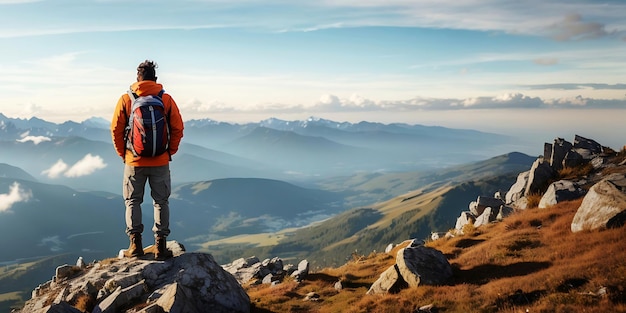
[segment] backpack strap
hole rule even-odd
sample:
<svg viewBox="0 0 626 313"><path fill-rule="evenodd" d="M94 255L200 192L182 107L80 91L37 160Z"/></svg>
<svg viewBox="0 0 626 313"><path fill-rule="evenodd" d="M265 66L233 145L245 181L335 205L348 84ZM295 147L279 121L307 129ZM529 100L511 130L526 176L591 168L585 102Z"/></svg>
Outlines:
<svg viewBox="0 0 626 313"><path fill-rule="evenodd" d="M127 92L131 102L131 111L132 109L132 105L137 98L138 97L129 87L129 90ZM126 119L127 121L130 117L126 109L126 104L124 103L123 107L122 107L124 115L125 115Z"/></svg>
<svg viewBox="0 0 626 313"><path fill-rule="evenodd" d="M138 97L136 93L134 93L130 88L127 92L127 93L129 96L131 100L131 102L134 102L137 98Z"/></svg>
<svg viewBox="0 0 626 313"><path fill-rule="evenodd" d="M125 164L125 157L127 149L127 138L129 130L130 116L127 111L126 109L126 105L124 102L122 108L125 117L126 119L126 123L124 137L124 155L123 160ZM131 88L130 87L128 91L127 92L131 102L131 109L132 111L132 106L136 99L137 99L137 95L133 92Z"/></svg>
<svg viewBox="0 0 626 313"><path fill-rule="evenodd" d="M166 113L166 120L168 131L168 150L167 152L169 156L169 161L172 161L172 158L171 154L169 150L170 132L170 121L171 109L171 105L169 109ZM161 100L163 96L165 92L165 90L163 89L161 89L157 96L158 96Z"/></svg>

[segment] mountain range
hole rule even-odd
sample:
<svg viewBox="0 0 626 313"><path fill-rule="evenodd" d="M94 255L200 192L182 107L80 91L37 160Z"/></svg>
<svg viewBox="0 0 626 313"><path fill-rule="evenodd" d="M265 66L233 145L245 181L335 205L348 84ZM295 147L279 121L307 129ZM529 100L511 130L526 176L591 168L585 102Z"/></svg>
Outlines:
<svg viewBox="0 0 626 313"><path fill-rule="evenodd" d="M172 237L186 244L190 250L210 251L221 264L248 254L270 257L279 253L284 258L309 257L315 266L339 264L355 249L364 249L407 237L425 238L433 229L450 228L450 219L478 193L489 190L509 188L513 174L529 166L535 158L522 153L506 151L521 141L505 136L468 130L402 124L350 123L311 118L305 121L264 120L258 123L234 124L205 120L187 120L183 142L171 165L173 184L172 196L170 200ZM70 261L80 256L90 259L99 259L114 255L128 244L123 225L124 206L120 193L123 160L113 152L107 120L95 118L80 123L68 122L57 124L36 118L25 120L8 118L0 114L0 196L8 200L6 207L0 207L0 248L3 252L0 263L9 268L27 263L50 265L49 259ZM144 202L144 223L148 230L152 224L149 191Z"/></svg>
<svg viewBox="0 0 626 313"><path fill-rule="evenodd" d="M201 181L221 178L242 177L267 178L302 183L315 182L321 178L351 175L366 172L403 172L447 167L451 165L469 163L512 151L527 151L527 146L521 140L496 134L467 130L404 124L358 123L337 122L311 118L305 121L287 121L271 119L255 123L233 124L208 120L191 120L186 122L185 136L177 155L173 156L172 177L174 183ZM119 178L110 173L121 173L122 161L112 148L108 121L96 117L79 123L69 121L58 125L35 117L28 120L9 118L0 113L0 161L24 169L39 181L46 183L61 184L81 190L102 190L119 194ZM51 171L54 165L70 167L78 164L93 170L87 174L71 176Z"/></svg>

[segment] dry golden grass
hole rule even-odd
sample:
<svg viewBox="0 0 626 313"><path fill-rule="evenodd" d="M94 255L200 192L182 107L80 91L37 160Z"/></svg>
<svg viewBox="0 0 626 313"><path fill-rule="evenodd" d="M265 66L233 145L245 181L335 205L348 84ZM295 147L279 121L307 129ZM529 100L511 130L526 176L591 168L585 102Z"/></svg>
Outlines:
<svg viewBox="0 0 626 313"><path fill-rule="evenodd" d="M586 163L586 164L573 167L565 167L558 171L558 179L572 179L580 177L586 176L593 172L594 168L593 167L590 163Z"/></svg>
<svg viewBox="0 0 626 313"><path fill-rule="evenodd" d="M87 294L82 294L76 299L76 303L72 306L82 312L92 312L96 304L96 300L94 297Z"/></svg>
<svg viewBox="0 0 626 313"><path fill-rule="evenodd" d="M415 312L418 307L431 304L440 312L570 312L626 312L626 233L623 228L600 231L571 232L570 225L574 215L582 200L560 203L544 210L534 208L518 212L499 223L487 225L463 236L429 242L428 246L438 249L446 255L453 268L454 277L446 286L424 286L406 289L396 294L380 296L366 295L367 290L380 274L395 262L395 254L400 247L396 247L390 254L378 253L358 257L338 268L329 268L313 274L300 284L290 280L272 288L266 285L246 287L253 306L252 312L345 312L352 313L369 312ZM318 302L302 301L307 293L313 291L321 296ZM340 279L344 288L337 292L333 286Z"/></svg>
<svg viewBox="0 0 626 313"><path fill-rule="evenodd" d="M537 207L543 195L544 194L536 193L532 193L527 196L526 195L527 201L527 206L530 208Z"/></svg>

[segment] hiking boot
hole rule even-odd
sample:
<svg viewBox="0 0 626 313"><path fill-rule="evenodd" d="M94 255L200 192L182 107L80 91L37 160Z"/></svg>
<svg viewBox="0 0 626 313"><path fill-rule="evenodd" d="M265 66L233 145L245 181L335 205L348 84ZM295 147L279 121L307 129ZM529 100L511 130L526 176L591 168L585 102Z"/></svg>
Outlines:
<svg viewBox="0 0 626 313"><path fill-rule="evenodd" d="M167 248L167 244L166 237L164 236L157 236L155 239L155 246L157 251L155 253L155 259L158 260L164 260L172 257L173 255L172 251L168 250Z"/></svg>
<svg viewBox="0 0 626 313"><path fill-rule="evenodd" d="M140 233L131 233L130 236L130 244L128 249L125 254L126 257L134 257L143 256L144 254L142 243L142 237Z"/></svg>

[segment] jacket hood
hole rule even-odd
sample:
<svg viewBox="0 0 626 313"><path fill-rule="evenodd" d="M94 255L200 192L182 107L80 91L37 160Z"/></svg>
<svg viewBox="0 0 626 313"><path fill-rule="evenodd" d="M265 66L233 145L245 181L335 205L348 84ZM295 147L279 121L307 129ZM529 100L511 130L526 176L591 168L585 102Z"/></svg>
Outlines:
<svg viewBox="0 0 626 313"><path fill-rule="evenodd" d="M130 88L133 92L139 96L146 95L157 95L163 88L162 84L156 83L155 81L145 80L144 81L136 82L131 85Z"/></svg>

